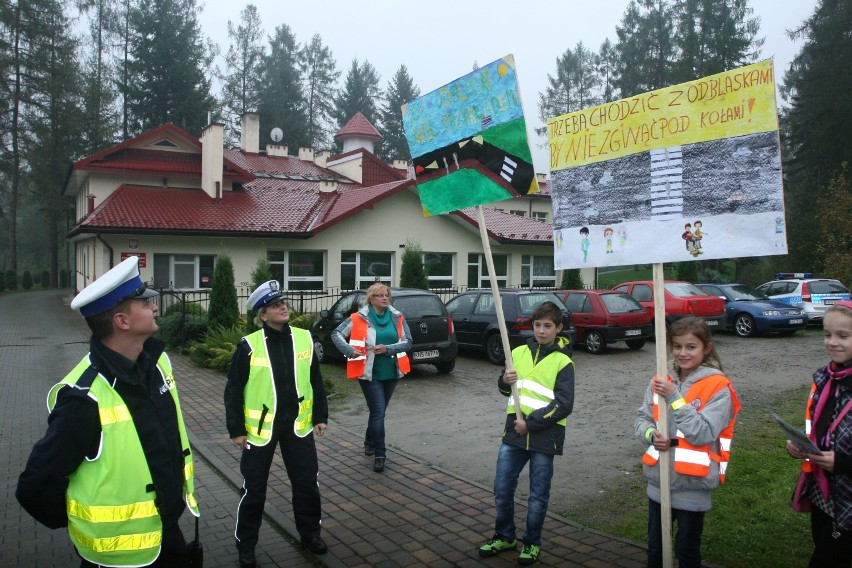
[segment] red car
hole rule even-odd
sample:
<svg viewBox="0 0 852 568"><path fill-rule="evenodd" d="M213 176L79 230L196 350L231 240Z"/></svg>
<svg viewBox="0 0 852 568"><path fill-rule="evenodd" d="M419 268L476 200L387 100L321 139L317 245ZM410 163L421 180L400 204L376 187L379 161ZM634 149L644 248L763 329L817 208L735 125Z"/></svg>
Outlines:
<svg viewBox="0 0 852 568"><path fill-rule="evenodd" d="M630 349L639 349L644 346L647 339L653 337L654 332L650 317L641 304L627 294L613 291L599 290L564 290L555 292L572 314L571 322L576 327L576 342L584 344L587 351L594 354L604 353L609 343L624 341Z"/></svg>
<svg viewBox="0 0 852 568"><path fill-rule="evenodd" d="M725 328L725 303L723 299L709 295L691 283L683 281L668 281L664 282L665 292L665 316L667 326L677 320L690 315L701 317L712 330ZM654 317L653 294L653 281L633 281L614 286L613 290L629 294L641 304L652 318Z"/></svg>

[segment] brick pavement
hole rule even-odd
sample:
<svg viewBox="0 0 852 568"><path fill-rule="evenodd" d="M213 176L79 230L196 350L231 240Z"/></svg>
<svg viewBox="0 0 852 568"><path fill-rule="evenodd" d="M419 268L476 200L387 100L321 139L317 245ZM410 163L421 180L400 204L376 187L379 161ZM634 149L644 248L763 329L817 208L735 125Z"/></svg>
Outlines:
<svg viewBox="0 0 852 568"><path fill-rule="evenodd" d="M515 566L516 553L482 560L475 550L493 531L493 494L491 489L430 465L407 454L389 449L385 473L372 472L370 458L363 456L361 435L336 426L332 414L327 435L318 440L321 491L323 499L323 536L329 546L329 554L314 558L296 543L288 480L280 456L276 455L270 475L268 501L257 551L261 567L286 566L372 567ZM14 488L32 444L42 435L46 424L45 393L85 353L87 335L84 320L62 304L63 292L50 291L0 295L0 350L4 363L0 368L4 396L0 408L5 426L1 442L4 498L0 508L4 531L0 532L0 566L64 567L78 564L64 531L51 531L35 523L14 500ZM236 566L233 544L233 520L240 484L238 451L231 445L224 428L223 394L224 374L198 368L184 356L172 355L186 421L197 456L198 496L202 512L201 531L207 567ZM544 526L543 549L538 565L591 568L644 566L645 557L643 545L589 529L551 513ZM525 504L517 503L517 524L522 531L526 513ZM193 524L188 514L181 520L186 535L191 539Z"/></svg>

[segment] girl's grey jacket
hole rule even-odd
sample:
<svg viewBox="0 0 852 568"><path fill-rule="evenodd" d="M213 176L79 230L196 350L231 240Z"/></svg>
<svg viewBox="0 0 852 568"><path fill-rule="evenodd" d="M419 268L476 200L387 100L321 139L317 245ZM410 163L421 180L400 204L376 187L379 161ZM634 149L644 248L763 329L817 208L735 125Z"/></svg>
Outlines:
<svg viewBox="0 0 852 568"><path fill-rule="evenodd" d="M359 379L368 381L372 380L372 372L375 355L374 350L376 343L376 329L368 317L369 306L363 306L352 316L363 318L367 324L367 336L366 340L367 356L364 373ZM360 355L348 342L352 328L352 318L346 318L331 334L332 341L337 348L347 359L355 358ZM394 355L411 349L412 339L410 329L401 312L390 306L386 309L391 311L394 329L398 329L398 322L401 318L404 336L396 343L387 345L388 355ZM405 375L397 368L397 379Z"/></svg>
<svg viewBox="0 0 852 568"><path fill-rule="evenodd" d="M674 438L679 429L692 445L716 444L715 452L719 452L719 435L729 423L733 415L733 402L729 388L722 388L714 395L699 412L686 400L687 404L674 411L668 406L668 433L670 438ZM692 511L708 511L712 506L711 491L720 485L718 461L711 460L709 474L705 477L678 474L674 470L674 459L670 459L671 506L676 509ZM646 449L650 442L644 437L649 428L658 429L653 417L653 380L646 390L643 404L638 411L634 426L635 434L643 443ZM720 370L706 366L699 366L682 381L675 381L677 389L664 403L669 404L685 396L692 385L711 375L722 374ZM661 503L659 463L653 466L643 465L644 473L648 479L647 494L650 499Z"/></svg>

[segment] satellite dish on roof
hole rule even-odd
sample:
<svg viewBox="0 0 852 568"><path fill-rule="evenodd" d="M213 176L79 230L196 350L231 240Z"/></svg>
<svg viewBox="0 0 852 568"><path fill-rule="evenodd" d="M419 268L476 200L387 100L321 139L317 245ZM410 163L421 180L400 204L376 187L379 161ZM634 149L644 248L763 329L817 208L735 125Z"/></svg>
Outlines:
<svg viewBox="0 0 852 568"><path fill-rule="evenodd" d="M281 141L283 137L283 132L281 128L276 127L271 130L270 136L273 142L277 143Z"/></svg>

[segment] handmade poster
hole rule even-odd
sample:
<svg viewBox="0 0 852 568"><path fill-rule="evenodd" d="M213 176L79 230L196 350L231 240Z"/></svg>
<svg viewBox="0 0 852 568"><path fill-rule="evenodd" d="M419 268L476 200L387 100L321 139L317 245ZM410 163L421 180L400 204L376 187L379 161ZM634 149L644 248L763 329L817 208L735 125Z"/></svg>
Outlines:
<svg viewBox="0 0 852 568"><path fill-rule="evenodd" d="M509 54L407 104L402 107L403 125L413 161L421 203L426 215L435 215L537 192L538 188L529 146L513 56Z"/></svg>
<svg viewBox="0 0 852 568"><path fill-rule="evenodd" d="M551 169L554 222L555 269L565 269L785 254L787 250L774 74L771 60L549 119L547 127Z"/></svg>

